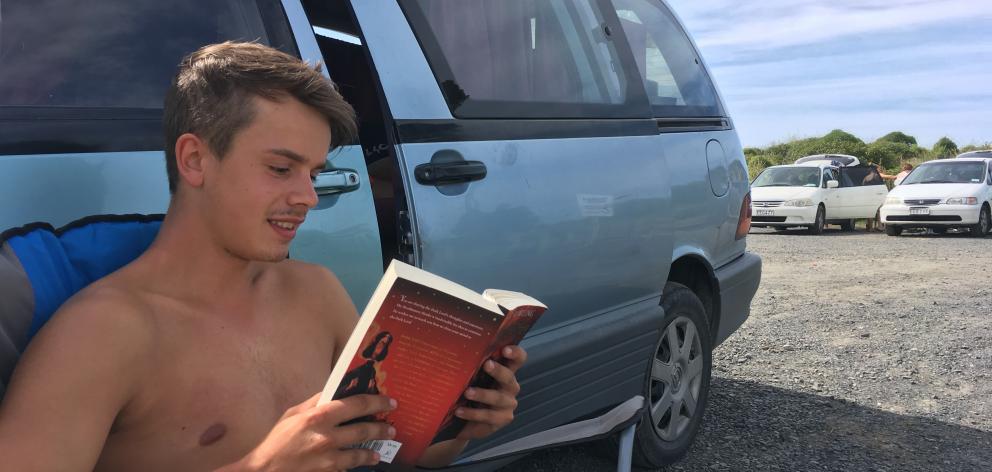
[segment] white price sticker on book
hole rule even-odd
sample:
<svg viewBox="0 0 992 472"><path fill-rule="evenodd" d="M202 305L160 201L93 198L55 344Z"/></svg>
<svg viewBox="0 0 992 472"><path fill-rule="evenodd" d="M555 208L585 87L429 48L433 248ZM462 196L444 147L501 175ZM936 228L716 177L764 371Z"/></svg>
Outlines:
<svg viewBox="0 0 992 472"><path fill-rule="evenodd" d="M389 440L372 440L360 444L355 448L369 449L376 452L380 455L380 461L382 462L391 463L402 445L400 442Z"/></svg>

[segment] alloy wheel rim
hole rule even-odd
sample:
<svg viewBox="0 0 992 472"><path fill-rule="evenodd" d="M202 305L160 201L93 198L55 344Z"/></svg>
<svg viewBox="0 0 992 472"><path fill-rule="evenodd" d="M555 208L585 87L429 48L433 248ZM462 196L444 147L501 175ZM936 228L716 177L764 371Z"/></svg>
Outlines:
<svg viewBox="0 0 992 472"><path fill-rule="evenodd" d="M680 316L670 323L663 334L661 343L653 361L651 373L651 406L650 417L654 431L662 440L673 441L680 437L688 428L696 412L702 386L703 362L701 343L695 324L688 317Z"/></svg>

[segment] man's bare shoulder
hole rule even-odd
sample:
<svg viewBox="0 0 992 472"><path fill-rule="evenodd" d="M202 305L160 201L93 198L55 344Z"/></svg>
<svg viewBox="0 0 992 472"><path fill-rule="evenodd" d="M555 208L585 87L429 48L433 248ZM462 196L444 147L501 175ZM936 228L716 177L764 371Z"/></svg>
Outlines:
<svg viewBox="0 0 992 472"><path fill-rule="evenodd" d="M336 303L344 302L350 306L351 302L347 292L335 274L325 266L294 260L287 260L274 265L279 275L282 284L286 284L291 287L293 291L299 291L310 294L310 296L320 298L326 302L330 301Z"/></svg>
<svg viewBox="0 0 992 472"><path fill-rule="evenodd" d="M348 293L338 278L326 267L299 261L287 260L273 265L279 274L281 293L292 293L305 304L304 311L314 314L318 322L325 325L327 329L346 339L357 322L358 314Z"/></svg>
<svg viewBox="0 0 992 472"><path fill-rule="evenodd" d="M129 355L138 354L142 347L150 345L155 332L153 314L146 299L124 279L113 275L95 282L82 290L64 303L40 332L37 339L31 342L45 344L54 340L61 344L70 343L77 345L108 344L115 349L126 350Z"/></svg>

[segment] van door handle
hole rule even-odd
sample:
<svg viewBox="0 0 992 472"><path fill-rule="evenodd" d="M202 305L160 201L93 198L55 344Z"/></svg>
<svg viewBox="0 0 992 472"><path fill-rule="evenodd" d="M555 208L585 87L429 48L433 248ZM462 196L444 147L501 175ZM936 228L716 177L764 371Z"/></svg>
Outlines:
<svg viewBox="0 0 992 472"><path fill-rule="evenodd" d="M314 182L314 188L318 196L322 196L338 194L354 191L360 187L360 179L359 175L356 171L349 169L333 169L319 173Z"/></svg>
<svg viewBox="0 0 992 472"><path fill-rule="evenodd" d="M487 169L484 163L479 161L454 161L456 162L432 163L422 164L415 167L414 172L417 182L423 185L433 185L435 186L470 182L483 179L487 174Z"/></svg>

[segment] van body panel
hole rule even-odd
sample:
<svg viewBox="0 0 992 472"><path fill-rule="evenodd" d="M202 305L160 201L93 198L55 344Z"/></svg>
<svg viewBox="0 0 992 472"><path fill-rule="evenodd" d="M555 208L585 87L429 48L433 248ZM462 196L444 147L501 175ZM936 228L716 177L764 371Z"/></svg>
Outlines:
<svg viewBox="0 0 992 472"><path fill-rule="evenodd" d="M397 1L373 1L353 0L351 4L362 30L363 37L371 54L382 87L386 92L386 97L393 119L452 119L451 114L435 81L433 73Z"/></svg>

